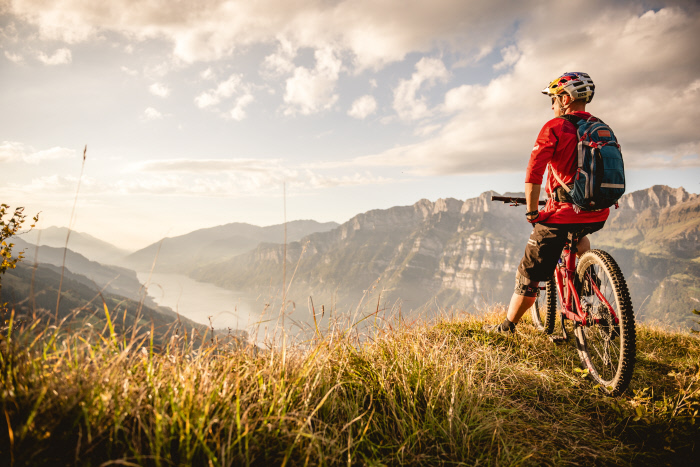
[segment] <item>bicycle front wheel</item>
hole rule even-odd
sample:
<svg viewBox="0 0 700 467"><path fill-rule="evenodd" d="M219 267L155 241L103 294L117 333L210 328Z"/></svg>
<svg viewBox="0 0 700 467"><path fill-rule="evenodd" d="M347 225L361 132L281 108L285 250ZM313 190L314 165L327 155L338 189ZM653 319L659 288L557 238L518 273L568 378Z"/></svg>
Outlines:
<svg viewBox="0 0 700 467"><path fill-rule="evenodd" d="M579 279L582 310L586 317L586 325L577 323L574 333L576 337L577 350L589 377L596 382L611 395L618 395L625 391L631 380L634 368L636 348L636 332L631 300L623 274L614 259L606 252L599 250L590 250L580 258L576 273Z"/></svg>
<svg viewBox="0 0 700 467"><path fill-rule="evenodd" d="M538 291L537 299L535 303L531 308L531 316L533 323L538 330L542 331L546 334L552 334L554 329L556 317L556 310L557 294L555 281L553 277L544 283L546 287L541 287Z"/></svg>

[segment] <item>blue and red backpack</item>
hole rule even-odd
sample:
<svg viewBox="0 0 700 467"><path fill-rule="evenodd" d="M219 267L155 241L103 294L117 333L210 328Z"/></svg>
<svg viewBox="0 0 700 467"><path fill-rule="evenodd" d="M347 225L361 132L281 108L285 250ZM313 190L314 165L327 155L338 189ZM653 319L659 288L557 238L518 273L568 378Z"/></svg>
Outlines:
<svg viewBox="0 0 700 467"><path fill-rule="evenodd" d="M573 123L577 128L578 143L576 147L575 170L573 185L566 186L553 170L552 174L561 186L567 191L575 206L582 210L589 211L605 209L616 204L625 191L625 181L624 164L620 146L611 128L602 121L594 117L587 119L569 114L559 117Z"/></svg>

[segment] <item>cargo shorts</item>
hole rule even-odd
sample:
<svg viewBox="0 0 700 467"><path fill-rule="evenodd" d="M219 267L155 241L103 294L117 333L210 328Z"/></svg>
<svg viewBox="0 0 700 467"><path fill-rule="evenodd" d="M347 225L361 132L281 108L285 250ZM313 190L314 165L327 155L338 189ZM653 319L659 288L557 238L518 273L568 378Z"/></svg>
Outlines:
<svg viewBox="0 0 700 467"><path fill-rule="evenodd" d="M547 281L552 276L570 232L576 233L579 238L599 230L604 226L605 221L593 223L579 224L535 224L525 249L524 255L518 267L518 271L522 277L527 283Z"/></svg>

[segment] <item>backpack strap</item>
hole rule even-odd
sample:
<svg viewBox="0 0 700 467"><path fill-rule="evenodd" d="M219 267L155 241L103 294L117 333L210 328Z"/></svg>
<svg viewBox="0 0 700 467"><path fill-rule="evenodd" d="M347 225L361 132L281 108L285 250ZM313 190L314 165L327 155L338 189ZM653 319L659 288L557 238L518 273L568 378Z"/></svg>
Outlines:
<svg viewBox="0 0 700 467"><path fill-rule="evenodd" d="M554 170L552 165L550 161L549 166L549 170L560 185L567 193L571 193L571 188L568 187L557 174Z"/></svg>
<svg viewBox="0 0 700 467"><path fill-rule="evenodd" d="M561 116L557 117L558 118L568 121L578 128L580 122L587 119L573 114L566 114Z"/></svg>

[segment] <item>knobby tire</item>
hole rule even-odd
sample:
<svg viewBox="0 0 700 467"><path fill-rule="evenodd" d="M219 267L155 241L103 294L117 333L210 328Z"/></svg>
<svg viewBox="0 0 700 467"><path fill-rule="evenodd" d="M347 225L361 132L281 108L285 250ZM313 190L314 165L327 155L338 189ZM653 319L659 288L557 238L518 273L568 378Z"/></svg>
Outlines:
<svg viewBox="0 0 700 467"><path fill-rule="evenodd" d="M588 321L585 326L577 322L574 331L577 349L584 368L588 370L588 376L606 392L612 396L619 395L626 390L631 380L634 369L636 348L636 334L632 303L625 279L615 260L606 252L599 250L589 250L580 258L576 273L581 285L581 297L584 302L592 302L584 307L588 312ZM611 306L619 321L617 326L608 307L592 290L592 282L599 283L599 290Z"/></svg>
<svg viewBox="0 0 700 467"><path fill-rule="evenodd" d="M545 282L545 287L539 289L537 299L531 310L531 315L533 323L538 330L543 332L548 335L553 333L556 320L556 309L557 295L556 284L553 277Z"/></svg>

